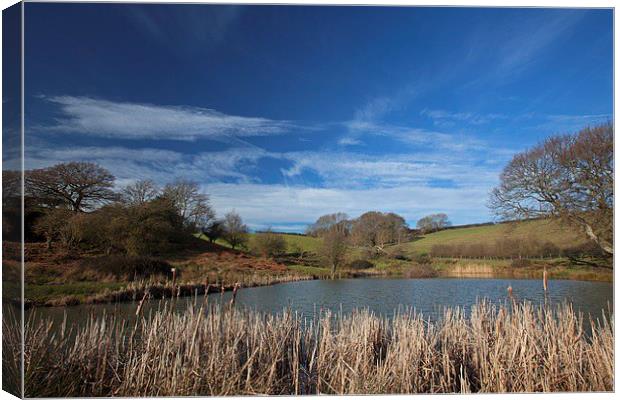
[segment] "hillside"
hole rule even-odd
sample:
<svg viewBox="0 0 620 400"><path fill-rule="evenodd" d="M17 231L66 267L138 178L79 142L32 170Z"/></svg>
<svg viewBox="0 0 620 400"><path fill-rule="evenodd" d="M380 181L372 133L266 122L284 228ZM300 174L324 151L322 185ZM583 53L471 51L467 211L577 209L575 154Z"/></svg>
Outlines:
<svg viewBox="0 0 620 400"><path fill-rule="evenodd" d="M292 253L298 252L298 250L306 252L317 252L320 245L320 239L314 237L302 235L289 234L283 233L277 233L285 238L287 245L287 252ZM222 239L219 239L215 242L219 245L225 247L230 248L230 246L227 242ZM258 234L255 233L249 233L249 245L251 246L253 238ZM205 239L205 237L203 236L200 238Z"/></svg>
<svg viewBox="0 0 620 400"><path fill-rule="evenodd" d="M570 227L561 224L557 221L547 220L533 220L529 221L515 222L464 228L456 228L437 232L426 235L411 242L401 245L402 250L410 254L430 253L433 245L440 244L448 245L465 244L494 243L497 239L514 239L519 240L523 239L547 241L563 249L581 244L585 242L581 233Z"/></svg>
<svg viewBox="0 0 620 400"><path fill-rule="evenodd" d="M448 245L463 244L495 243L497 239L532 240L550 242L562 249L579 245L585 242L582 234L573 228L552 220L530 220L532 221L513 222L461 228L457 227L417 237L413 241L399 245L401 249L406 253L410 255L429 253L433 245L440 244ZM307 252L316 252L320 245L321 239L309 236L280 233L287 241L287 252L293 253L300 249ZM225 241L220 239L216 243L224 247L230 247ZM255 233L249 233L249 244L251 245Z"/></svg>

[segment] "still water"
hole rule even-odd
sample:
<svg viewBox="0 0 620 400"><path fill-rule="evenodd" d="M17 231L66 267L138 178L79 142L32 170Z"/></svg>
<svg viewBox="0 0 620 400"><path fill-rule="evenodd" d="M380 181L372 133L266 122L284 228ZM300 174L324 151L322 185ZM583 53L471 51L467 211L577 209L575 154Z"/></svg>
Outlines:
<svg viewBox="0 0 620 400"><path fill-rule="evenodd" d="M398 309L405 307L412 308L433 320L439 317L443 308L449 306L463 307L468 312L472 304L484 299L494 303L502 303L508 301L507 288L511 285L513 298L518 301L528 301L534 304L556 305L564 302L572 304L575 310L583 313L586 320L590 317L597 318L613 310L613 287L612 283L563 280L550 280L547 294L543 290L541 280L495 279L434 279L353 279L304 281L261 287L240 289L237 295L237 306L268 313L277 313L289 308L310 318L322 310L329 309L335 312L349 313L356 308L366 308L377 314L389 317ZM89 315L113 315L134 319L138 302L113 304L83 305L69 307L53 307L28 310L28 314L35 311L37 317L48 317L61 322L66 312L67 322L82 324ZM232 295L230 291L223 294L211 294L208 299L211 304L228 302ZM146 315L160 306L160 300L154 299L145 303L143 310ZM179 298L175 306L180 313L192 302L192 298ZM200 296L199 303L204 299Z"/></svg>

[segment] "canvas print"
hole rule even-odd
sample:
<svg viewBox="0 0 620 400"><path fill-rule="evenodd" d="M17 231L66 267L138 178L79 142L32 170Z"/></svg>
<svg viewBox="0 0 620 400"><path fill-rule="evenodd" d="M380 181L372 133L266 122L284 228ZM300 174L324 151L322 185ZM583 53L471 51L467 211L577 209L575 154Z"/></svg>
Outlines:
<svg viewBox="0 0 620 400"><path fill-rule="evenodd" d="M277 5L24 2L3 10L2 389L18 397L109 397L548 392L610 392L614 391L613 226L614 194L613 9Z"/></svg>

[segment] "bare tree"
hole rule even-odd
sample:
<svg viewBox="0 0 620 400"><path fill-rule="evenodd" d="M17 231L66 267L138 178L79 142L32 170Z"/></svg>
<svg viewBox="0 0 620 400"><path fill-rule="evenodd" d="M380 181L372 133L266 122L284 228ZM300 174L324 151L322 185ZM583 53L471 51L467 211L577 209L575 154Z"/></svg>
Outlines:
<svg viewBox="0 0 620 400"><path fill-rule="evenodd" d="M346 213L339 212L337 213L329 214L319 217L316 222L311 225L309 225L305 232L310 236L319 237L328 232L334 225L339 225L341 229L349 229L350 222L349 217Z"/></svg>
<svg viewBox="0 0 620 400"><path fill-rule="evenodd" d="M348 248L347 241L347 234L342 230L335 226L323 234L322 243L320 249L320 254L325 261L331 268L331 277L334 279L337 268L343 264L345 260Z"/></svg>
<svg viewBox="0 0 620 400"><path fill-rule="evenodd" d="M152 180L149 179L145 180L139 180L132 184L128 185L123 189L122 194L122 198L127 204L134 205L140 205L145 203L155 198L159 195L160 191L156 184Z"/></svg>
<svg viewBox="0 0 620 400"><path fill-rule="evenodd" d="M225 230L224 238L231 246L234 249L239 246L246 245L248 238L248 228L243 222L239 214L238 215L235 211L231 211L225 215L224 222L224 232Z"/></svg>
<svg viewBox="0 0 620 400"><path fill-rule="evenodd" d="M497 215L505 219L518 218L559 217L582 229L586 236L608 254L613 254L613 127L610 122L593 128L586 128L574 135L560 135L551 137L531 149L516 155L504 169L500 177L500 185L492 191L489 205Z"/></svg>
<svg viewBox="0 0 620 400"><path fill-rule="evenodd" d="M196 182L183 179L179 179L166 185L163 190L163 196L171 201L175 206L179 214L183 219L186 227L193 229L208 226L209 222L213 219L215 215L209 203L209 199L207 195L200 192L199 186Z"/></svg>
<svg viewBox="0 0 620 400"><path fill-rule="evenodd" d="M358 245L366 248L375 254L385 253L385 245L397 243L402 236L407 227L405 220L396 214L392 213L384 213L376 211L372 211L363 214L352 223L351 235L354 243Z"/></svg>
<svg viewBox="0 0 620 400"><path fill-rule="evenodd" d="M424 217L419 220L416 225L419 230L424 234L437 231L445 228L451 226L448 216L444 213L439 213L435 214L432 214Z"/></svg>
<svg viewBox="0 0 620 400"><path fill-rule="evenodd" d="M29 195L42 199L46 199L51 205L64 204L75 212L87 211L119 198L113 189L115 177L105 169L93 163L83 162L71 162L59 164L46 168L27 171L25 175L25 187Z"/></svg>

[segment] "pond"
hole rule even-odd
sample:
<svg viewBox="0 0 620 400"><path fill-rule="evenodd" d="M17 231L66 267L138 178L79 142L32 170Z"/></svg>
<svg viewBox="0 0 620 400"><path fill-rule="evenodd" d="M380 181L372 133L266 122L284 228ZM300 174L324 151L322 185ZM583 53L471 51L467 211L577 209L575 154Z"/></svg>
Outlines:
<svg viewBox="0 0 620 400"><path fill-rule="evenodd" d="M497 279L434 279L352 279L304 281L260 287L240 289L237 296L237 307L244 307L268 313L278 313L289 307L309 318L322 310L329 309L335 312L349 313L356 308L366 308L377 314L389 317L399 308L410 307L434 321L440 314L444 306L463 307L466 311L479 300L485 299L493 303L501 303L508 300L507 288L511 285L513 298L518 301L529 301L535 304L545 303L553 306L565 302L572 304L575 310L583 313L587 320L588 314L597 319L605 312L613 311L613 283L563 280L550 280L547 294L543 290L541 280ZM127 319L134 319L138 302L129 303L86 305L66 307L37 308L26 313L36 312L38 317L48 317L61 322L66 312L68 323L82 323L90 315L116 314ZM230 302L231 292L209 295L209 303ZM161 301L154 299L145 303L143 310L145 315L159 307ZM192 298L179 298L175 307L181 312L186 310Z"/></svg>

